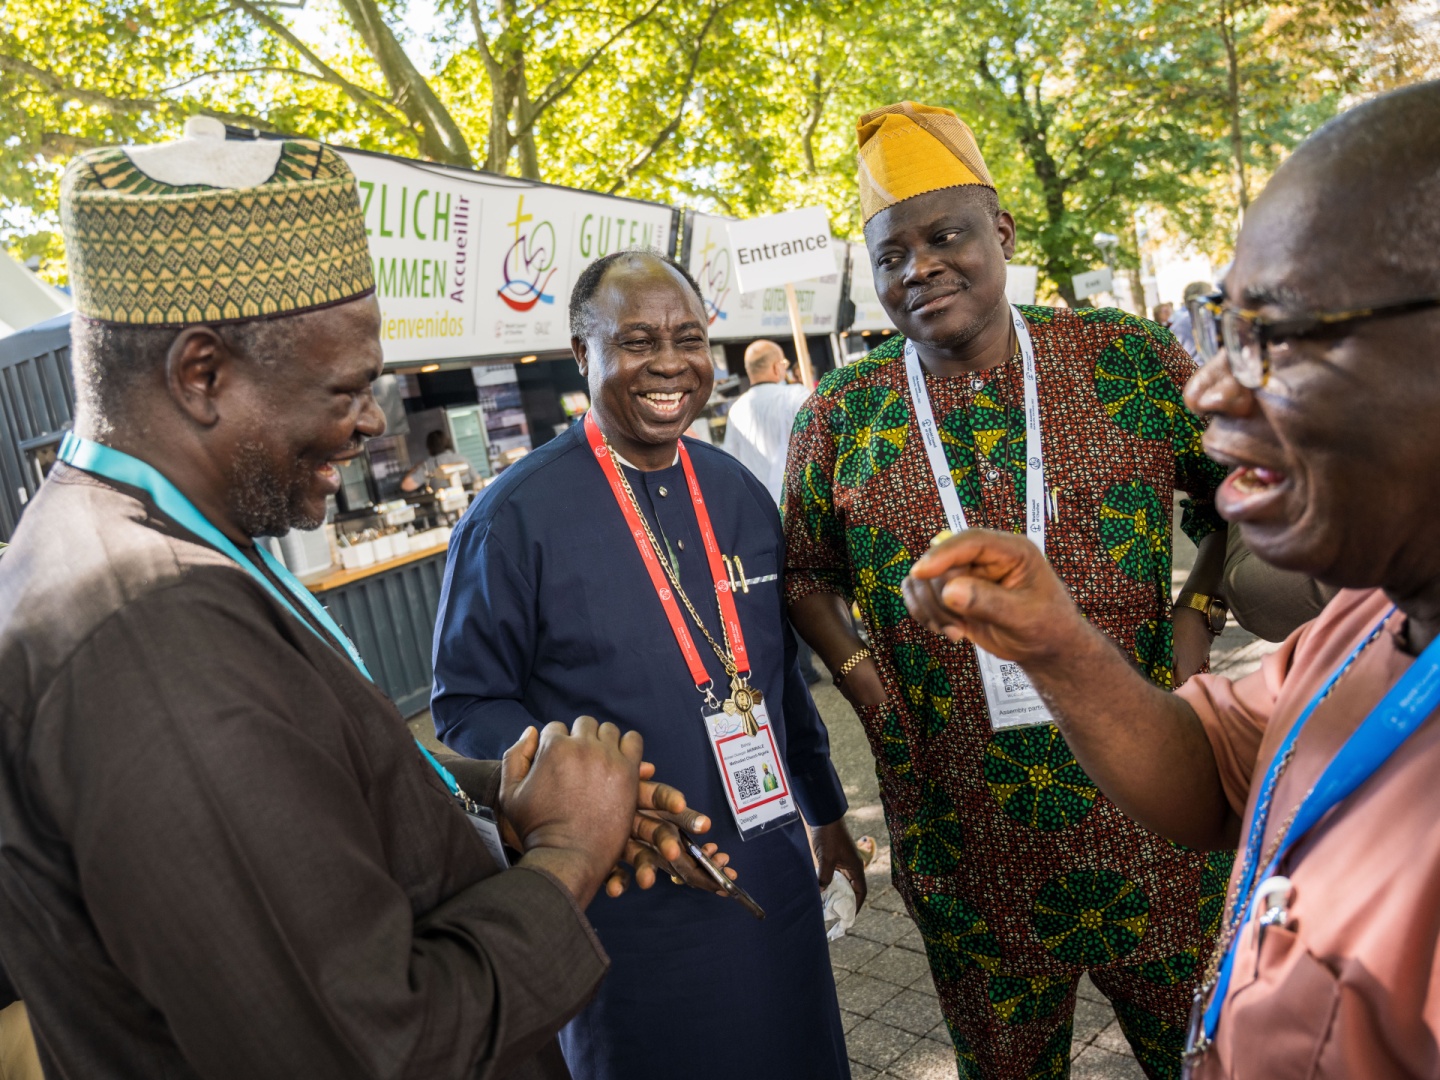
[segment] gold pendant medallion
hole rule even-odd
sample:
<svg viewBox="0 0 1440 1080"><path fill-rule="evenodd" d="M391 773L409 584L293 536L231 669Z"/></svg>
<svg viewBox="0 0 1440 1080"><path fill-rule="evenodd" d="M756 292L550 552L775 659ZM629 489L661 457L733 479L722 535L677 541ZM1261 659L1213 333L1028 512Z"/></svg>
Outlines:
<svg viewBox="0 0 1440 1080"><path fill-rule="evenodd" d="M752 738L758 734L758 725L753 714L754 707L762 702L762 695L759 690L749 686L739 675L732 677L730 697L723 702L723 711L729 715L739 715L746 735Z"/></svg>

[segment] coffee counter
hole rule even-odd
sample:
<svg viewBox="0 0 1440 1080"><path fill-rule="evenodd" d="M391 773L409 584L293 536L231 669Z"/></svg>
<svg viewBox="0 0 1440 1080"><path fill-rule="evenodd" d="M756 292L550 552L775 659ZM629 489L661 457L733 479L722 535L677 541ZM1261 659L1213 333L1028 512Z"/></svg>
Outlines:
<svg viewBox="0 0 1440 1080"><path fill-rule="evenodd" d="M439 544L361 568L351 569L336 566L316 574L308 575L301 579L311 593L317 594L338 588L380 573L438 554L443 555L448 549L448 544Z"/></svg>
<svg viewBox="0 0 1440 1080"><path fill-rule="evenodd" d="M428 708L432 679L432 642L448 545L441 544L350 571L336 567L300 578L307 588L320 599L358 648L376 682L393 699L403 716L410 717Z"/></svg>

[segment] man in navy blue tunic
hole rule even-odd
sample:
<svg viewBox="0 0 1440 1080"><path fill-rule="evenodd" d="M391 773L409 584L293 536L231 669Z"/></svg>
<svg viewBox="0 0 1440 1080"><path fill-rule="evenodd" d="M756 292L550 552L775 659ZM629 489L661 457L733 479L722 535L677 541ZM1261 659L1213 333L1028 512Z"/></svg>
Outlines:
<svg viewBox="0 0 1440 1080"><path fill-rule="evenodd" d="M774 502L758 480L726 453L692 439L679 439L709 398L714 376L699 289L679 265L656 255L628 251L599 260L580 275L571 302L572 347L592 396L593 448L582 423L524 458L487 490L462 521L452 541L436 631L433 711L438 735L450 748L472 757L496 757L528 726L586 713L642 732L648 757L715 822L710 834L768 917L763 922L710 890L666 885L597 902L588 913L613 964L593 1003L561 1033L566 1060L578 1080L848 1078L849 1070L821 915L820 887L838 868L864 897L863 865L842 822L847 803L829 757L827 734L798 669L782 593L783 533ZM782 776L765 776L763 800L779 783L804 816L754 833L742 791L722 780L709 725L724 726L719 700L745 703L745 686L757 692ZM709 529L735 587L730 610L705 549ZM693 1036L655 1042L657 1017L671 1031ZM704 500L696 504L686 479L691 467ZM735 791L747 840L731 810ZM737 633L721 616L728 609L738 618ZM742 709L731 709L732 730L739 731ZM749 678L736 682L725 656ZM619 469L601 468L607 454Z"/></svg>

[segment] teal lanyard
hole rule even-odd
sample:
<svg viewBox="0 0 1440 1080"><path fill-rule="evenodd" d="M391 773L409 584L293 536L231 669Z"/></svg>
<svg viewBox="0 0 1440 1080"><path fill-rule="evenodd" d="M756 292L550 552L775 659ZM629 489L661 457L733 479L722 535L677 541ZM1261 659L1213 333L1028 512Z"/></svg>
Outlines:
<svg viewBox="0 0 1440 1080"><path fill-rule="evenodd" d="M122 452L70 433L65 436L58 453L59 459L76 468L144 491L166 516L232 560L262 586L270 596L327 645L339 643L358 670L368 681L374 681L355 645L313 595L261 544L254 548L267 570L285 586L283 593L224 533L208 520L176 486L151 465ZM417 739L415 744L457 800L468 806L470 802L451 772ZM295 606L296 599L333 640L328 640L311 622L300 615Z"/></svg>

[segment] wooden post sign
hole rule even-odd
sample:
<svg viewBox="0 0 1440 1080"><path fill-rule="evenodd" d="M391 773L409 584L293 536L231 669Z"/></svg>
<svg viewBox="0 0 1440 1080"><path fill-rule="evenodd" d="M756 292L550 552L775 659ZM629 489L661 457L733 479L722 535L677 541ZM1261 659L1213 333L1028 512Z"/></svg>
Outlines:
<svg viewBox="0 0 1440 1080"><path fill-rule="evenodd" d="M828 223L828 212L822 207L811 207L730 223L728 227L731 251L740 291L746 293L784 285L795 346L802 381L808 389L813 389L815 382L793 282L835 274L835 258Z"/></svg>

